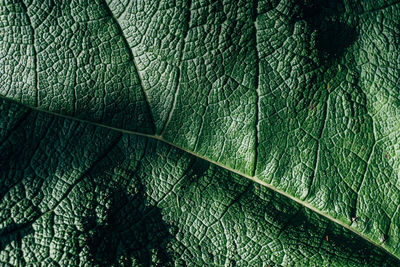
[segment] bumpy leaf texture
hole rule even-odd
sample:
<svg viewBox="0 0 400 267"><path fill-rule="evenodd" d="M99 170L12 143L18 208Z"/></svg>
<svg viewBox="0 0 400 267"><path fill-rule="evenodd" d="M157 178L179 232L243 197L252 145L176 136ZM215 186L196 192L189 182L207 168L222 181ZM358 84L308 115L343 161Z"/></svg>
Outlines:
<svg viewBox="0 0 400 267"><path fill-rule="evenodd" d="M400 258L400 222L399 145L400 134L398 84L399 70L400 4L396 1L339 1L305 0L212 1L198 0L174 1L93 0L69 1L20 1L2 0L0 4L0 94L34 108L134 133L141 133L170 143L202 158L257 181L350 229Z"/></svg>
<svg viewBox="0 0 400 267"><path fill-rule="evenodd" d="M9 266L202 266L277 266L392 266L400 264L397 259L351 232L289 199L249 180L171 146L148 138L125 134L80 122L34 111L7 101L0 100L0 197L0 263Z"/></svg>

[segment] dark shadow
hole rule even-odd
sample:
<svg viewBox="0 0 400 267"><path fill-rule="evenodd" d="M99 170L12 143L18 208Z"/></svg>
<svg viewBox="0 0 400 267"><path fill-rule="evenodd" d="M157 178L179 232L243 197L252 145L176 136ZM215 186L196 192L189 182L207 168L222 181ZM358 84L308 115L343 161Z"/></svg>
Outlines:
<svg viewBox="0 0 400 267"><path fill-rule="evenodd" d="M20 246L22 238L25 236L34 232L31 223L21 224L17 224L13 223L4 228L0 229L0 251L4 249L5 249L5 247L14 242L16 242Z"/></svg>
<svg viewBox="0 0 400 267"><path fill-rule="evenodd" d="M340 18L344 15L345 7L343 0L337 1L307 0L296 0L294 15L292 19L292 23L301 20L305 20L313 33L314 31L315 37L316 47L320 53L320 56L324 63L328 63L343 56L347 48L353 44L357 39L359 34L356 29L356 21L354 21L353 25L347 24L348 22L341 21Z"/></svg>
<svg viewBox="0 0 400 267"><path fill-rule="evenodd" d="M204 176L206 171L210 168L210 162L208 162L208 161L196 158L194 161L193 165L191 168L191 175L188 176L196 178Z"/></svg>
<svg viewBox="0 0 400 267"><path fill-rule="evenodd" d="M317 48L329 61L331 58L335 58L343 56L346 48L352 45L356 41L358 34L354 27L352 27L342 22L337 21L335 22L327 23L323 23L320 28L320 33L317 37Z"/></svg>
<svg viewBox="0 0 400 267"><path fill-rule="evenodd" d="M111 191L106 202L111 203L104 220L100 223L95 221L89 222L90 229L87 243L90 253L93 257L92 261L96 264L103 266L110 266L114 264L120 265L121 264L129 266L133 265L146 266L172 266L172 261L167 249L167 245L173 236L170 233L171 227L164 222L159 207L148 205L145 195L145 187L140 181L136 180L136 184L130 194L123 186L115 186Z"/></svg>

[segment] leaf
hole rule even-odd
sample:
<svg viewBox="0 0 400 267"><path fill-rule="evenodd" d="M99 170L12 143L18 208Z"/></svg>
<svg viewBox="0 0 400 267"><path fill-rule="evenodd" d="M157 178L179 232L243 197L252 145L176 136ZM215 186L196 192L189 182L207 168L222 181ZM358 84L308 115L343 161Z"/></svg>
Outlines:
<svg viewBox="0 0 400 267"><path fill-rule="evenodd" d="M351 232L289 199L238 175L166 144L148 138L125 134L84 123L30 110L8 101L0 100L0 167L0 257L2 264L16 266L34 265L85 266L89 265L102 266L198 266L257 266L261 265L308 266L392 266L400 264L397 259Z"/></svg>
<svg viewBox="0 0 400 267"><path fill-rule="evenodd" d="M399 163L398 153L399 133L398 108L399 6L398 1L329 1L307 0L261 1L131 1L127 0L83 1L31 1L28 5L23 1L5 1L1 7L0 67L1 95L35 108L133 133L140 133L166 142L264 185L350 229L400 258L399 211L400 195L398 181ZM351 220L358 217L357 224Z"/></svg>

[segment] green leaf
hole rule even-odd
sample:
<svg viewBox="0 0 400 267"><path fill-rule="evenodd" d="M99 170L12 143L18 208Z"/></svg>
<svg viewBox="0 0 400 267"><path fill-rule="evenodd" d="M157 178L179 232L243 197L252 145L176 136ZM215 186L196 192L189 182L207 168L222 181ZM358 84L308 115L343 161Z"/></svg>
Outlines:
<svg viewBox="0 0 400 267"><path fill-rule="evenodd" d="M148 138L125 134L80 122L30 110L0 99L0 197L0 260L2 264L13 266L99 266L265 266L394 266L400 264L397 259L351 232L289 199L238 175L166 144Z"/></svg>
<svg viewBox="0 0 400 267"><path fill-rule="evenodd" d="M5 1L0 2L1 29L0 34L0 95L34 108L133 133L139 133L161 140L264 185L362 236L400 258L400 188L398 177L400 163L398 144L400 140L399 121L398 75L400 4L395 0L337 1L301 0L267 1L197 1L140 1L126 0L88 1ZM357 217L357 224L351 220Z"/></svg>

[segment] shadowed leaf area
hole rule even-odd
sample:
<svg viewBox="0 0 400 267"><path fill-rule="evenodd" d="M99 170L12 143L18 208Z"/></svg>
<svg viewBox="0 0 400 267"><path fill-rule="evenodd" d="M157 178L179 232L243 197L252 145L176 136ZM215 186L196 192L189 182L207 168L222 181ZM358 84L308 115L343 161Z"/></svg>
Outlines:
<svg viewBox="0 0 400 267"><path fill-rule="evenodd" d="M154 206L148 206L146 198L144 195L146 191L141 183L134 187L130 187L131 192L127 192L127 188L122 188L115 185L114 189L106 190L106 200L110 207L106 214L106 218L101 222L94 221L87 224L84 231L88 233L87 245L92 256L94 263L102 265L111 265L119 262L126 266L138 265L139 266L148 266L152 265L161 266L168 266L172 265L172 261L167 250L167 246L172 238L170 226L163 221L160 209Z"/></svg>
<svg viewBox="0 0 400 267"><path fill-rule="evenodd" d="M355 16L349 20L350 14L345 15L346 4L343 0L335 1L309 0L296 0L293 14L292 23L294 24L299 21L304 20L312 33L312 37L316 44L316 48L318 49L323 60L328 60L328 63L333 63L334 58L339 58L344 55L346 49L353 45L357 39L359 34L357 28L358 18Z"/></svg>
<svg viewBox="0 0 400 267"><path fill-rule="evenodd" d="M2 191L0 206L0 238L1 242L0 261L7 266L182 266L224 265L229 266L287 265L350 266L392 266L400 263L396 259L352 233L290 200L242 177L160 142L132 135L125 135L106 129L38 112L1 100L0 105L0 167L0 183Z"/></svg>
<svg viewBox="0 0 400 267"><path fill-rule="evenodd" d="M21 241L23 237L29 234L32 234L33 231L31 226L28 222L28 224L11 224L5 228L0 229L0 250L2 250L10 244L10 243L17 242L17 243Z"/></svg>

